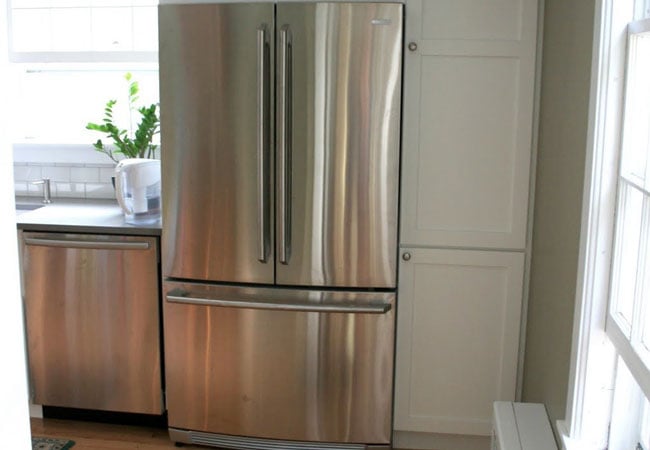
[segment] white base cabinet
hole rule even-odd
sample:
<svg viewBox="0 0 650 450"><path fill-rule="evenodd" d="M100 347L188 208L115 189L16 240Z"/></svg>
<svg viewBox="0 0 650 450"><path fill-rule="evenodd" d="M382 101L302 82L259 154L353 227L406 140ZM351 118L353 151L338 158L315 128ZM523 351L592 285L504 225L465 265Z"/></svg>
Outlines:
<svg viewBox="0 0 650 450"><path fill-rule="evenodd" d="M490 435L493 405L494 400L515 400L524 260L524 252L508 252L404 248L401 252L399 283L397 338L395 430L474 435Z"/></svg>

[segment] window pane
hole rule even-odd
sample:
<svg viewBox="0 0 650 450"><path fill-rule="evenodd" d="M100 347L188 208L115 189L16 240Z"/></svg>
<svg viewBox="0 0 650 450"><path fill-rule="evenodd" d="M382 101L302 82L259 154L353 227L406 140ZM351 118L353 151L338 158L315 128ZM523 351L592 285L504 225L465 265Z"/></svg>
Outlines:
<svg viewBox="0 0 650 450"><path fill-rule="evenodd" d="M133 0L92 0L92 3L94 7L111 7L130 6L133 4Z"/></svg>
<svg viewBox="0 0 650 450"><path fill-rule="evenodd" d="M648 146L650 133L650 83L650 37L642 34L630 36L626 103L625 110L625 120L623 134L622 174L629 177L648 189L650 185L650 177L646 175L647 167Z"/></svg>
<svg viewBox="0 0 650 450"><path fill-rule="evenodd" d="M77 67L58 67L54 70L49 66L43 70L35 70L25 71L20 78L20 87L19 100L14 118L14 142L90 144L101 138L106 143L110 142L100 133L86 130L85 126L89 122L102 123L105 103L110 99L115 99L119 102L114 107L114 121L119 128L129 129L129 114L126 97L128 84L123 76L129 70L140 87L139 99L135 106L149 105L158 102L158 68L151 65L147 68L136 69L132 67L89 70ZM139 122L139 113L135 112L133 116L134 122Z"/></svg>
<svg viewBox="0 0 650 450"><path fill-rule="evenodd" d="M644 398L643 403L643 413L641 427L641 443L645 449L650 449L650 401L646 398Z"/></svg>
<svg viewBox="0 0 650 450"><path fill-rule="evenodd" d="M99 51L127 51L132 50L132 15L131 8L126 7L120 8L93 8L92 13L92 50Z"/></svg>
<svg viewBox="0 0 650 450"><path fill-rule="evenodd" d="M612 300L613 316L618 320L623 319L622 328L626 329L629 338L636 288L643 205L644 196L642 192L622 180L621 185L621 196L618 215L617 233L615 245L615 264L613 278L613 295Z"/></svg>
<svg viewBox="0 0 650 450"><path fill-rule="evenodd" d="M54 9L51 11L52 29L52 50L57 51L81 51L90 50L91 34L90 20L91 16L89 8L66 8L62 9Z"/></svg>
<svg viewBox="0 0 650 450"><path fill-rule="evenodd" d="M639 309L639 314L641 315L639 323L641 324L641 341L646 353L644 358L650 358L650 281L650 269L646 269L646 287L644 290L643 303ZM646 258L650 258L650 248L647 253Z"/></svg>
<svg viewBox="0 0 650 450"><path fill-rule="evenodd" d="M79 7L87 7L91 5L91 0L51 0L51 6L54 8L58 8Z"/></svg>
<svg viewBox="0 0 650 450"><path fill-rule="evenodd" d="M51 6L51 0L11 0L11 6L13 9L26 8L46 8Z"/></svg>
<svg viewBox="0 0 650 450"><path fill-rule="evenodd" d="M637 443L641 442L644 431L644 404L647 400L635 379L621 358L619 358L617 363L616 376L614 391L610 433L608 450L634 450Z"/></svg>
<svg viewBox="0 0 650 450"><path fill-rule="evenodd" d="M158 51L158 31L157 8L152 6L147 7L141 7L133 8L133 49L137 51Z"/></svg>
<svg viewBox="0 0 650 450"><path fill-rule="evenodd" d="M39 51L50 50L51 40L51 30L50 11L46 9L28 9L26 10L14 10L12 13L12 28L13 32L12 36L13 40L12 44L14 51Z"/></svg>

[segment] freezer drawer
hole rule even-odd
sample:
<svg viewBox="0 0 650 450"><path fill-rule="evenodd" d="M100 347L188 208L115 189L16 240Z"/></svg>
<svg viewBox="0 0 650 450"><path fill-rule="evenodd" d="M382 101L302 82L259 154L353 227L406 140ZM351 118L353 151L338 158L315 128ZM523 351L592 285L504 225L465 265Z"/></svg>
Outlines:
<svg viewBox="0 0 650 450"><path fill-rule="evenodd" d="M394 293L317 291L293 289L260 288L165 282L164 320L168 416L170 428L272 439L345 443L389 444L390 440L393 367Z"/></svg>
<svg viewBox="0 0 650 450"><path fill-rule="evenodd" d="M111 236L22 232L21 237L21 252L23 272L23 296L25 309L31 391L34 404L136 413L161 414L163 410L162 397L160 351L158 262L157 237Z"/></svg>

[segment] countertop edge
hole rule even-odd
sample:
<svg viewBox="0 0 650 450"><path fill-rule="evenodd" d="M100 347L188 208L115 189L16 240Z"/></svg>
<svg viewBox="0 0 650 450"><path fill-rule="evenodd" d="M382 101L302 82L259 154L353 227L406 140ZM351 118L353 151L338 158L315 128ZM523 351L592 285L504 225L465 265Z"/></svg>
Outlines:
<svg viewBox="0 0 650 450"><path fill-rule="evenodd" d="M126 235L137 236L149 236L160 237L162 229L156 228L133 226L112 226L90 225L57 224L41 223L17 223L17 229L24 231L54 232L63 233L78 233L101 234Z"/></svg>

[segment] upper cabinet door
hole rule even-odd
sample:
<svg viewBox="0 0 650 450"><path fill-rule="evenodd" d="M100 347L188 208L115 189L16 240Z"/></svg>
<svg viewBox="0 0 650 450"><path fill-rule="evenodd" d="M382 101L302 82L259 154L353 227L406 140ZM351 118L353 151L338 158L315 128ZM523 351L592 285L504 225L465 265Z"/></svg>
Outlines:
<svg viewBox="0 0 650 450"><path fill-rule="evenodd" d="M397 237L403 5L394 3L277 3L276 112L276 205L276 280L278 284L313 286L362 287L394 287L396 283L396 259Z"/></svg>
<svg viewBox="0 0 650 450"><path fill-rule="evenodd" d="M537 0L408 0L406 6L403 158L400 245L405 246L443 246L514 249L523 249L525 244L528 208L531 157L537 17Z"/></svg>
<svg viewBox="0 0 650 450"><path fill-rule="evenodd" d="M235 282L273 283L274 277L272 230L273 194L271 115L272 96L274 4L270 3L256 4L206 4L162 5L159 9L160 74L163 194L163 275L170 277Z"/></svg>

